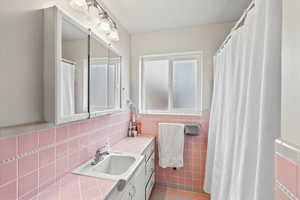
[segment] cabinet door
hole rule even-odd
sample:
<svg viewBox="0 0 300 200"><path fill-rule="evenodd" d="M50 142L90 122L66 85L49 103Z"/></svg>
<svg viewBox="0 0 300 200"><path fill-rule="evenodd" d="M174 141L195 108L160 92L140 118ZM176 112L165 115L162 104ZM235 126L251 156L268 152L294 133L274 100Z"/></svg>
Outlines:
<svg viewBox="0 0 300 200"><path fill-rule="evenodd" d="M146 185L145 178L145 162L143 162L138 169L135 174L133 178L132 183L134 184L133 199L134 200L145 200L145 183Z"/></svg>

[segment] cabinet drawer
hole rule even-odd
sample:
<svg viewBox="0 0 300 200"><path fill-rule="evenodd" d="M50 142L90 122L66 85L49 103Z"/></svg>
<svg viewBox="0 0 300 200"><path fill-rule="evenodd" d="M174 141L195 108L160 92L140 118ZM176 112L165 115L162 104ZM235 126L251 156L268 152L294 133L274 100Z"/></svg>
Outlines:
<svg viewBox="0 0 300 200"><path fill-rule="evenodd" d="M143 154L144 156L145 154L145 158L146 162L147 162L154 151L155 149L155 144L153 139L152 141L146 149Z"/></svg>
<svg viewBox="0 0 300 200"><path fill-rule="evenodd" d="M155 173L153 173L149 181L146 186L146 190L145 188L146 192L145 192L146 194L146 200L149 200L151 193L155 183Z"/></svg>
<svg viewBox="0 0 300 200"><path fill-rule="evenodd" d="M146 182L147 182L154 171L155 169L155 153L153 152L146 164L146 170L145 168L146 178Z"/></svg>

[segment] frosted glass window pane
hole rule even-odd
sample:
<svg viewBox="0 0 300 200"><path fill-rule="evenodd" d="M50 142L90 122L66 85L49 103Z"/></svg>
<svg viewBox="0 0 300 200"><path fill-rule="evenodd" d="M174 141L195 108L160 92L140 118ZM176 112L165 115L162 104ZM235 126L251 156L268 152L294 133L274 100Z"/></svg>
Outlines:
<svg viewBox="0 0 300 200"><path fill-rule="evenodd" d="M148 110L167 110L169 102L168 103L168 98L169 66L169 61L167 60L160 60L156 61L146 61L144 64L144 70L145 98L145 108Z"/></svg>
<svg viewBox="0 0 300 200"><path fill-rule="evenodd" d="M194 60L187 60L185 61L174 61L173 66L173 86L174 104L174 108L194 108L195 106L195 95L196 86L195 82L196 82L195 78L197 62Z"/></svg>
<svg viewBox="0 0 300 200"><path fill-rule="evenodd" d="M90 98L91 110L98 111L104 110L106 108L107 96L107 65L105 64L92 64L91 67L91 79L90 88L91 86L90 94Z"/></svg>

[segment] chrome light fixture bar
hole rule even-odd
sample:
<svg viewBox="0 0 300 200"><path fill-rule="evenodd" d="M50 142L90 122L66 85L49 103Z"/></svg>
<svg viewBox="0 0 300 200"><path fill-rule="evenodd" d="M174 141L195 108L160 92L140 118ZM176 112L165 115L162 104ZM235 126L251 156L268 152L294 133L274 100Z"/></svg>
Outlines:
<svg viewBox="0 0 300 200"><path fill-rule="evenodd" d="M94 28L98 31L105 34L109 40L114 41L119 41L119 33L117 29L117 26L114 20L110 17L108 13L103 7L97 0L71 0L70 3L71 7L77 10L80 10L86 13L87 13L88 20L93 24Z"/></svg>

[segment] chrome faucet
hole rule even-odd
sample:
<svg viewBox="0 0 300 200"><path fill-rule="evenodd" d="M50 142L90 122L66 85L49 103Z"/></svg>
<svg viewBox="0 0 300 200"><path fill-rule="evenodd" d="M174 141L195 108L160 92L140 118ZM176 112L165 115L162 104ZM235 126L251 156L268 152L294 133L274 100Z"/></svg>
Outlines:
<svg viewBox="0 0 300 200"><path fill-rule="evenodd" d="M97 151L96 151L94 160L91 162L91 165L95 165L98 164L102 159L103 161L103 156L105 155L109 155L109 152L106 147L102 147L102 148L97 149Z"/></svg>

